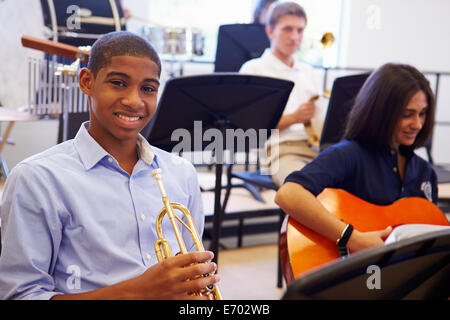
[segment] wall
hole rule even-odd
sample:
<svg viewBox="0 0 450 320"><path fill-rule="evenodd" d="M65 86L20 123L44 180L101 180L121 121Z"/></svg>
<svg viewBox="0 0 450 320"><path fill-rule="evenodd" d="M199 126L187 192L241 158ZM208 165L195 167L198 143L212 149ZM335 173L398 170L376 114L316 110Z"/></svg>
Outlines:
<svg viewBox="0 0 450 320"><path fill-rule="evenodd" d="M0 4L0 38L2 42L0 52L0 101L5 108L16 109L27 104L28 94L28 57L43 58L42 52L36 50L25 48L21 45L20 38L23 34L44 38L43 19L39 0L2 0ZM46 149L56 143L57 128L58 124L54 119L35 122L17 122L14 126L10 137L17 144L13 146L5 145L4 156L10 170L19 161L31 155ZM2 132L7 128L6 123L2 123Z"/></svg>
<svg viewBox="0 0 450 320"><path fill-rule="evenodd" d="M444 15L450 12L450 1L446 0L352 0L343 0L341 39L336 39L340 49L339 64L345 66L355 66L367 68L373 68L387 61L399 61L413 64L422 70L450 71L450 44L447 40L450 35L450 20L446 20ZM22 47L19 40L22 34L44 37L40 0L1 0L0 5L0 36L2 40L2 46L0 50L0 100L7 108L17 108L27 103L27 60L29 56L43 56L40 52ZM9 169L26 157L41 151L55 144L58 124L54 119L35 122L16 123L11 136L16 141L16 146L6 146L4 153ZM437 163L450 164L450 148L444 147L449 145L450 129L444 122L450 123L450 77L442 77L438 98L437 124L434 139L433 157ZM138 16L144 16L149 9L148 0L123 0L124 5ZM185 64L184 75L208 73L213 70L213 65L195 64ZM143 22L130 20L127 26L133 31L138 31ZM164 67L163 80L167 79L167 71L171 66L165 62ZM330 86L332 76L327 80ZM7 127L3 123L2 130ZM433 83L436 79L430 78Z"/></svg>
<svg viewBox="0 0 450 320"><path fill-rule="evenodd" d="M343 23L341 31L339 65L353 67L374 68L386 62L399 62L412 64L422 71L429 71L450 72L450 20L448 16L450 9L450 1L446 0L344 0L342 18ZM433 157L436 163L450 164L450 125L450 76L445 76L440 79L437 110L437 122L434 135ZM433 87L436 80L435 76L428 76Z"/></svg>
<svg viewBox="0 0 450 320"><path fill-rule="evenodd" d="M7 108L17 109L27 104L28 98L28 58L43 58L43 52L23 47L20 41L21 36L25 34L41 38L45 38L41 5L39 0L0 0L0 38L2 42L0 53L0 102ZM25 158L44 150L56 144L58 131L58 121L49 119L31 122L16 122L10 136L16 145L6 145L3 154L9 169ZM123 0L124 6L129 8L131 12L144 15L148 10L148 0ZM137 20L130 20L128 28L138 31L142 23ZM2 123L1 128L2 133L7 128L6 123Z"/></svg>

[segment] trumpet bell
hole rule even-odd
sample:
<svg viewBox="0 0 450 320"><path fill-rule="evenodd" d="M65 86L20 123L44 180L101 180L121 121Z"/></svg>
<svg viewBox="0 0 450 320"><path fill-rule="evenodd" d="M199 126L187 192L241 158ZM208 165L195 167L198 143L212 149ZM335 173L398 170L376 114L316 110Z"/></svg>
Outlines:
<svg viewBox="0 0 450 320"><path fill-rule="evenodd" d="M329 48L334 44L335 38L333 34L334 33L329 32L325 32L327 33L324 33L320 41L323 47L325 48Z"/></svg>

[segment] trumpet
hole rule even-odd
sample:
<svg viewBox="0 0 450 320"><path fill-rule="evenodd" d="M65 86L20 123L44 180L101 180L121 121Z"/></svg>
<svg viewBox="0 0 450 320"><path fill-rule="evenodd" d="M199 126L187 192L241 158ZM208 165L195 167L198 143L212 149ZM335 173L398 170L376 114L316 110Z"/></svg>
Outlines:
<svg viewBox="0 0 450 320"><path fill-rule="evenodd" d="M184 206L177 203L170 203L162 182L162 173L161 169L156 169L151 172L152 176L156 181L162 196L162 199L164 206L157 216L156 223L156 231L158 238L154 245L158 261L160 262L169 257L173 256L171 249L168 242L165 238L162 229L162 222L166 214L171 222L179 247L181 253L183 254L188 252L179 228L177 222L181 223L190 233L197 251L205 251L196 227L191 212ZM200 296L207 295L210 300L222 300L221 294L216 284L191 294L193 295ZM184 214L187 224L174 213L174 210L178 210ZM209 274L202 275L206 278Z"/></svg>

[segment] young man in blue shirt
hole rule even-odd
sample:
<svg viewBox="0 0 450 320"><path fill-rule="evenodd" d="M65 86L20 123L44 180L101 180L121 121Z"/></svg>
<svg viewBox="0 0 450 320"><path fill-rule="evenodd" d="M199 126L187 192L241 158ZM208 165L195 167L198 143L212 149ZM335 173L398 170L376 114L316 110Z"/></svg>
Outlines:
<svg viewBox="0 0 450 320"><path fill-rule="evenodd" d="M217 265L208 261L212 259L212 252L193 252L169 258L159 264L153 249L156 240L155 223L156 216L163 207L161 194L150 172L158 167L162 170L169 200L185 205L191 212L201 235L204 219L200 192L195 170L190 163L152 146L139 133L155 112L161 65L158 55L147 41L129 32L113 32L96 41L91 51L88 67L80 70L79 85L90 101L90 121L83 124L76 137L23 161L14 168L6 183L1 204L2 236L3 249L0 258L0 298L8 299L195 299L188 294L219 281L218 276L213 274ZM177 250L177 242L167 220L163 227L172 250ZM188 232L183 231L187 249L193 249L194 245ZM194 278L207 273L211 276Z"/></svg>

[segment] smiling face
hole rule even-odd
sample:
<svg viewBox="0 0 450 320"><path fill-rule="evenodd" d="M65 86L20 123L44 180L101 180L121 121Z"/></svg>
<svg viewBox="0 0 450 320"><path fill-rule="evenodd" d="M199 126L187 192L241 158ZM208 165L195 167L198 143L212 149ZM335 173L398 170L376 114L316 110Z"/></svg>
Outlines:
<svg viewBox="0 0 450 320"><path fill-rule="evenodd" d="M428 106L427 97L423 91L419 89L412 97L409 102L402 111L399 119L396 125L394 130L393 141L393 147L397 149L399 145L409 146L415 142L417 136L425 123L427 111Z"/></svg>
<svg viewBox="0 0 450 320"><path fill-rule="evenodd" d="M113 56L108 65L100 69L96 77L87 69L82 69L80 73L80 88L90 97L90 116L89 133L102 147L125 143L136 144L138 134L151 119L155 111L157 103L157 94L159 86L159 68L149 57L131 56Z"/></svg>

